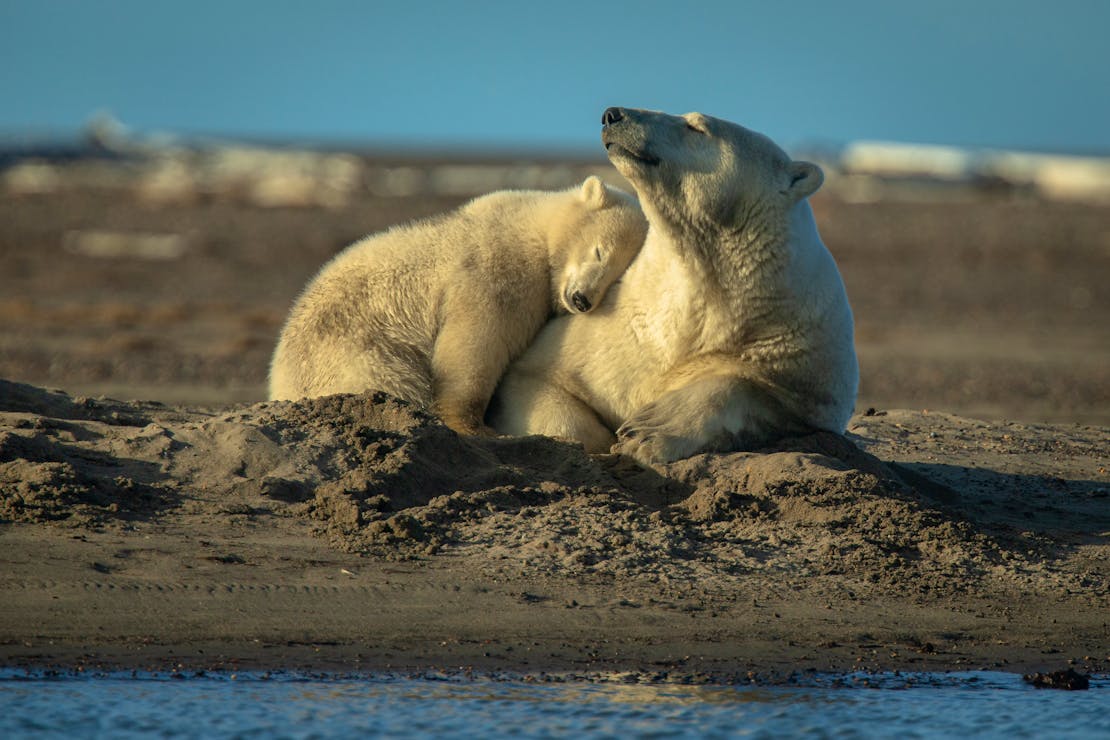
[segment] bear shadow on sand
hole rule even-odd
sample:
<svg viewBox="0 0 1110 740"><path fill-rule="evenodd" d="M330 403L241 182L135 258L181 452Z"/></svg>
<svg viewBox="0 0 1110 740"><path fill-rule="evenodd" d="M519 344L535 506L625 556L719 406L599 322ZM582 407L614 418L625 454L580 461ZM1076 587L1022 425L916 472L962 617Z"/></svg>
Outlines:
<svg viewBox="0 0 1110 740"><path fill-rule="evenodd" d="M825 534L816 572L839 573L885 565L891 585L910 575L924 588L945 587L939 576L978 577L990 571L1015 574L1031 564L1050 566L1075 554L1080 546L1110 543L1110 507L1105 483L1009 473L934 463L885 462L859 448L850 437L824 432L782 440L760 451L698 456L671 465L668 473L700 485L681 505L692 517L705 521L760 517L772 527L784 524ZM1097 586L1100 574L1092 573L1069 585L1080 588ZM1101 578L1110 577L1110 568L1101 567Z"/></svg>
<svg viewBox="0 0 1110 740"><path fill-rule="evenodd" d="M1053 476L1006 473L984 468L925 462L899 463L886 463L898 476L917 491L936 500L986 534L1010 543L1015 549L1042 548L1047 544L1065 553L1072 552L1078 545L1095 543L1110 544L1110 492L1106 483L1093 480L1070 480ZM1046 558L1052 558L1051 552L1044 552Z"/></svg>

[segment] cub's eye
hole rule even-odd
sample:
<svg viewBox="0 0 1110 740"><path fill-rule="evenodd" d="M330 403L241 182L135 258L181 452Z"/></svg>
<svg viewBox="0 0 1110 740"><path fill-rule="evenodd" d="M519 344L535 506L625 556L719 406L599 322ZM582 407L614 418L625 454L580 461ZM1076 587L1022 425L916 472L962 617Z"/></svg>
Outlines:
<svg viewBox="0 0 1110 740"><path fill-rule="evenodd" d="M600 248L601 247L595 247L595 254L598 261L602 261L602 254Z"/></svg>

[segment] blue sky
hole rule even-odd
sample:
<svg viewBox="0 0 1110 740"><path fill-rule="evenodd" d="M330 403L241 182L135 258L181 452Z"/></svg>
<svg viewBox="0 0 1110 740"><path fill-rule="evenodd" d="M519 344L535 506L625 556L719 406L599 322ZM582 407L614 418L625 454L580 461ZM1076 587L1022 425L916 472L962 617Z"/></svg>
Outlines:
<svg viewBox="0 0 1110 740"><path fill-rule="evenodd" d="M611 104L680 112L698 110L761 130L786 144L876 139L1110 154L1110 3L1103 0L975 0L795 2L570 0L541 2L318 0L0 0L0 135L57 135L75 132L97 111L106 110L137 131L392 145L590 151L597 147L600 113Z"/></svg>

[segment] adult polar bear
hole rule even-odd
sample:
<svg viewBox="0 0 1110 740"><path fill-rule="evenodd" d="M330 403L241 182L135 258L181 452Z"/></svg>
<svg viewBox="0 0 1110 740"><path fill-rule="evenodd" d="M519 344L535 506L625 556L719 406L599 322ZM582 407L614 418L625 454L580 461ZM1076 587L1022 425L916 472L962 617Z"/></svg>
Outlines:
<svg viewBox="0 0 1110 740"><path fill-rule="evenodd" d="M668 462L702 452L749 449L785 435L818 429L842 432L852 412L858 384L852 314L836 263L820 240L807 199L824 181L817 165L792 160L767 137L731 123L696 113L678 116L642 110L610 108L603 115L602 140L615 167L634 185L649 223L648 237L637 259L589 317L561 317L549 323L501 382L488 420L498 432L515 435L536 433L579 440L590 453L612 449L646 463Z"/></svg>

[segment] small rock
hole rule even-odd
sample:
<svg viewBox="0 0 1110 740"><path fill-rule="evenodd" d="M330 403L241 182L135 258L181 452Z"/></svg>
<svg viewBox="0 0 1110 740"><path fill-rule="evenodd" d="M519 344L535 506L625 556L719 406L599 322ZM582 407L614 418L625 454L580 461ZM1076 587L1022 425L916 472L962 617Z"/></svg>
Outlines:
<svg viewBox="0 0 1110 740"><path fill-rule="evenodd" d="M1049 688L1067 690L1087 690L1089 686L1089 677L1070 668L1066 670L1047 673L1039 673L1027 674L1023 676L1024 680L1037 688Z"/></svg>

